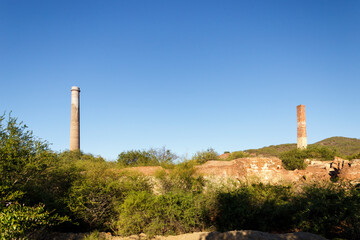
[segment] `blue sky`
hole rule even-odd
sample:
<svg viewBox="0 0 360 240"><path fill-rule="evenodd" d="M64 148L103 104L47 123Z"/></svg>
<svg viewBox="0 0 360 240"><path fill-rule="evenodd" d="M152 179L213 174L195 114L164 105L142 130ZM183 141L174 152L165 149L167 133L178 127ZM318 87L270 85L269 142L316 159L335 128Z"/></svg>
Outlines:
<svg viewBox="0 0 360 240"><path fill-rule="evenodd" d="M69 145L70 109L70 88L75 85L81 88L81 147L84 152L100 155L109 160L114 160L120 152L133 149L157 148L165 146L180 155L190 157L194 152L212 147L219 152L241 150L276 144L296 142L296 105L306 104L308 142L312 143L333 136L360 137L360 96L360 1L339 1L321 0L295 1L287 0L223 1L201 0L191 1L145 0L127 1L1 0L0 5L0 112L10 112L26 123L35 135L52 143L51 148L56 151L67 150Z"/></svg>

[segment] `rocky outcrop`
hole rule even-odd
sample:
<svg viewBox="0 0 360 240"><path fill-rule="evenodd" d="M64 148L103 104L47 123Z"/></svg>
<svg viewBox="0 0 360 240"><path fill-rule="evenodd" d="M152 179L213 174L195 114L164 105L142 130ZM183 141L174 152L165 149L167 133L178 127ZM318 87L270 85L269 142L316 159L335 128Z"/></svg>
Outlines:
<svg viewBox="0 0 360 240"><path fill-rule="evenodd" d="M331 179L331 177L338 177L341 179L354 182L360 182L360 160L354 160L350 161L336 157L334 160L330 161L305 160L308 165L307 169L290 171L283 168L281 160L275 157L249 157L247 158L241 158L229 161L225 161L213 160L201 165L195 166L196 174L204 176L209 179L228 178L234 178L244 182L260 182L274 184L302 181L327 181ZM150 166L146 167L136 167L121 169L117 169L118 172L128 172L139 173L148 176L154 176L158 172L163 170L168 173L172 171L158 166Z"/></svg>
<svg viewBox="0 0 360 240"><path fill-rule="evenodd" d="M360 160L349 161L337 157L332 161L325 161L307 160L308 167L303 170L299 170L289 171L283 168L281 160L279 158L255 157L249 158L242 158L229 161L209 161L202 165L196 166L196 173L199 174L210 177L230 177L235 178L241 181L259 181L265 183L269 183L273 184L286 182L307 181L316 181L329 180L333 177L340 177L340 179L353 181L360 180Z"/></svg>
<svg viewBox="0 0 360 240"><path fill-rule="evenodd" d="M346 164L343 166L338 176L339 176L340 179L342 179L355 182L360 183L360 159L355 159L351 161L350 161Z"/></svg>
<svg viewBox="0 0 360 240"><path fill-rule="evenodd" d="M230 161L209 161L202 165L196 166L196 173L207 176L226 177L233 177L242 181L251 180L255 180L268 183L273 183L278 182L284 180L289 180L288 171L282 168L282 164L280 159L276 158L269 158L261 157L259 158L245 158L237 159Z"/></svg>

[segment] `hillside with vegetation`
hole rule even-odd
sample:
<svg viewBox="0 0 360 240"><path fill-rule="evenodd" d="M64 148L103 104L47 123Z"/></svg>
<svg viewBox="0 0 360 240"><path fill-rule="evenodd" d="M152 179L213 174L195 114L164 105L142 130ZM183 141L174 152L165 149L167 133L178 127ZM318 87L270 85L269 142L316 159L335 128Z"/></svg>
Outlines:
<svg viewBox="0 0 360 240"><path fill-rule="evenodd" d="M336 149L339 154L343 157L348 157L352 155L359 154L360 152L360 139L355 138L339 137L331 137L315 143L313 144L309 144L309 146L323 146L331 148ZM274 156L279 157L283 153L295 149L297 145L295 144L282 144L278 145L273 145L257 149L250 149L243 151L252 154L267 156Z"/></svg>
<svg viewBox="0 0 360 240"><path fill-rule="evenodd" d="M196 165L201 164L219 157L213 149L197 152L191 160L185 160L177 164L173 163L177 156L167 149L133 150L120 153L116 162L109 162L100 157L76 151L53 152L48 143L34 136L27 126L13 117L2 115L0 119L0 239L52 239L47 234L54 232L93 232L84 239L99 239L98 232L108 232L117 236L126 236L143 233L150 237L157 235L173 235L193 232L212 231L224 232L239 229L248 229L273 233L309 232L329 238L360 239L360 190L357 186L320 182L315 184L291 185L272 185L259 182L249 183L239 181L235 179L211 184L204 176L194 174ZM140 173L128 171L131 168L140 166L162 166L166 168L152 176L146 176ZM304 153L310 155L315 153L322 158L332 157L332 151L323 151L323 146ZM232 152L227 160L247 156L244 152ZM289 157L298 157L296 152Z"/></svg>

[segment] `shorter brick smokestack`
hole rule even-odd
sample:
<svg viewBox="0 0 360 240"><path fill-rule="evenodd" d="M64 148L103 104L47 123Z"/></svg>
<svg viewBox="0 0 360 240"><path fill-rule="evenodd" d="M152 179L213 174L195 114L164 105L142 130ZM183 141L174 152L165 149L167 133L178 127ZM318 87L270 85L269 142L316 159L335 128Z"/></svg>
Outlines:
<svg viewBox="0 0 360 240"><path fill-rule="evenodd" d="M307 147L307 135L306 128L305 109L305 105L298 105L297 108L297 148L300 149L306 149Z"/></svg>

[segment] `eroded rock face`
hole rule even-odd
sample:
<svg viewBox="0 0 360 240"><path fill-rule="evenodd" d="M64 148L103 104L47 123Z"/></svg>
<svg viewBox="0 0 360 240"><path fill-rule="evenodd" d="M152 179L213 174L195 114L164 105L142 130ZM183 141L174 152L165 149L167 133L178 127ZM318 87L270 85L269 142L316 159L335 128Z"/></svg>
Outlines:
<svg viewBox="0 0 360 240"><path fill-rule="evenodd" d="M196 174L202 175L211 179L212 177L221 178L234 178L244 182L260 182L274 184L302 181L329 181L333 176L338 177L341 179L356 182L360 182L360 159L349 161L337 157L331 161L304 160L307 162L308 166L305 170L300 170L288 171L282 167L282 162L279 158L273 157L250 157L248 158L242 158L229 161L209 161L204 164L196 166ZM148 167L137 167L127 168L117 171L126 171L140 173L149 176L153 176L157 172L163 170L168 173L171 171L158 166L150 166Z"/></svg>
<svg viewBox="0 0 360 240"><path fill-rule="evenodd" d="M295 182L300 180L305 181L316 181L329 180L333 176L339 176L341 179L353 181L360 180L360 160L349 161L337 157L332 161L315 161L307 160L308 166L305 170L298 170L290 171L286 170L282 167L282 163L279 158L255 157L250 158L243 158L230 161L209 161L202 165L196 167L196 173L206 176L225 177L232 177L242 181L259 181L265 183L270 183Z"/></svg>
<svg viewBox="0 0 360 240"><path fill-rule="evenodd" d="M346 164L344 166L341 170L339 174L339 177L342 179L351 181L355 181L360 182L360 159L355 159L351 161L350 161Z"/></svg>
<svg viewBox="0 0 360 240"><path fill-rule="evenodd" d="M230 161L209 161L202 165L196 167L196 173L201 174L206 176L227 177L233 177L242 181L253 180L260 181L266 183L275 183L283 181L295 181L302 177L301 174L293 173L282 168L282 161L278 158L269 158L261 157L257 158L256 157L252 158L243 158L237 159Z"/></svg>

